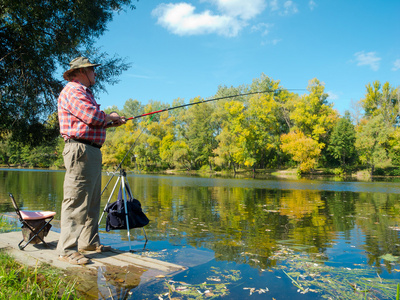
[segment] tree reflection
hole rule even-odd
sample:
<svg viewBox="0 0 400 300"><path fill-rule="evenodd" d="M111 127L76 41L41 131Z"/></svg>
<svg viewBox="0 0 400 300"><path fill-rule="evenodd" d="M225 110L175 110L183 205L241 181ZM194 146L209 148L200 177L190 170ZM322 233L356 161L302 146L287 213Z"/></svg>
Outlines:
<svg viewBox="0 0 400 300"><path fill-rule="evenodd" d="M174 245L188 245L198 248L203 247L215 251L216 259L248 264L258 268L267 269L279 263L273 253L285 243L295 250L319 255L329 259L329 251L339 239L354 241L354 232L362 232L361 245L353 245L362 250L368 264L392 272L394 262L387 259L400 257L400 239L399 235L400 215L400 204L397 194L371 192L365 193L296 189L291 190L258 188L251 188L218 184L202 184L201 180L190 180L185 177L177 178L172 181L169 176L127 176L134 196L141 201L143 207L151 222L146 228L150 240L166 240ZM60 211L63 192L63 172L14 171L0 170L0 210L9 212L13 211L7 192L12 192L23 209L37 210L39 209ZM102 205L106 204L111 188L102 196ZM108 177L104 177L103 183L107 182Z"/></svg>
<svg viewBox="0 0 400 300"><path fill-rule="evenodd" d="M399 255L395 248L399 243L399 238L393 230L388 229L389 225L394 226L399 223L399 206L394 195L389 195L387 201L373 204L378 194L367 194L373 198L364 200L375 208L371 219L372 208L363 204L363 193L293 190L255 189L250 188L214 186L212 187L168 186L159 181L157 196L146 199L146 205L149 210L150 217L153 221L151 234L158 234L162 232L178 245L182 239L189 245L198 248L203 247L214 250L216 259L245 263L261 268L268 268L276 265L276 259L270 257L283 241L289 240L293 247L311 254L323 254L333 245L340 234L350 238L351 232L357 225L365 234L365 249L368 260L380 267L379 256L388 253ZM378 227L372 220L377 218L382 226ZM379 230L375 235L370 233Z"/></svg>

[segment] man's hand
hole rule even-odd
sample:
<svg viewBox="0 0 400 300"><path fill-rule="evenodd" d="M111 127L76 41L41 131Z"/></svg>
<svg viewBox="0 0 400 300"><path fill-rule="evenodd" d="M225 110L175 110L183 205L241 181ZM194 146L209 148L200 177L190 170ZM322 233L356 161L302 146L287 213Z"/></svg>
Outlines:
<svg viewBox="0 0 400 300"><path fill-rule="evenodd" d="M122 125L126 123L126 120L124 116L119 116L118 113L114 112L113 112L109 114L106 114L106 126L107 128L112 127L117 127Z"/></svg>

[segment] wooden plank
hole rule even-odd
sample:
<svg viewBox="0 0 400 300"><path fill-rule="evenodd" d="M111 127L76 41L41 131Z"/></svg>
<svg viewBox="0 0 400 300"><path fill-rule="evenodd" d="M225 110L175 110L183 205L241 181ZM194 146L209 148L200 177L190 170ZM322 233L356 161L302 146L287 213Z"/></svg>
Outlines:
<svg viewBox="0 0 400 300"><path fill-rule="evenodd" d="M48 243L49 249L42 244L29 245L23 250L19 250L18 245L22 238L22 233L18 230L17 232L0 233L0 249L4 249L15 257L19 261L25 264L33 266L40 262L49 264L55 267L63 269L72 268L96 268L103 266L110 266L121 267L132 266L146 270L147 276L151 277L159 275L170 275L188 269L183 266L127 252L115 250L108 252L99 253L93 252L88 252L84 254L91 259L93 263L85 266L72 265L66 262L58 260L58 255L56 249L57 242L59 238L59 234L51 230L45 238L46 243Z"/></svg>

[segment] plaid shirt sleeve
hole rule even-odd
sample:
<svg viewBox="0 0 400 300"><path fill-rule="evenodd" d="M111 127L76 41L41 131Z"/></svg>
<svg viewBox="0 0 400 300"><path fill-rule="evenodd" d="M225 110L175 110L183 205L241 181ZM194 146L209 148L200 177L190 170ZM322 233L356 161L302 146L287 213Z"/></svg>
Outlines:
<svg viewBox="0 0 400 300"><path fill-rule="evenodd" d="M72 138L84 139L95 143L99 145L103 144L105 140L105 116L106 116L104 112L100 110L100 107L95 100L91 91L77 81L73 81L68 83L61 92L58 101L58 111L60 127L60 132L64 139L65 140Z"/></svg>

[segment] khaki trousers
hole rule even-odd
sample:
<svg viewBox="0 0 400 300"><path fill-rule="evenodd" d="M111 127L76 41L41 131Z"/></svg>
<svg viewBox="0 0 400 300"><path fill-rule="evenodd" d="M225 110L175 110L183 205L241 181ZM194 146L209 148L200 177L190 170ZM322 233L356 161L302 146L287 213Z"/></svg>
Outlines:
<svg viewBox="0 0 400 300"><path fill-rule="evenodd" d="M100 211L101 191L101 179L102 157L100 149L81 143L66 143L64 149L63 154L66 171L64 182L64 197L61 209L61 233L57 248L59 255L68 255L78 250L78 248L85 248L90 245L100 246L100 239L98 233L98 223Z"/></svg>

